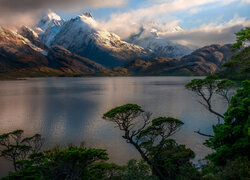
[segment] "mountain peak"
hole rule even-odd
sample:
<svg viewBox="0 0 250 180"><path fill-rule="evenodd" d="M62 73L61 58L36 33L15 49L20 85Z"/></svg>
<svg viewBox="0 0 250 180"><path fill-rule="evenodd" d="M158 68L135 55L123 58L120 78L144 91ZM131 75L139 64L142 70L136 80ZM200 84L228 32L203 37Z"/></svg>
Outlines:
<svg viewBox="0 0 250 180"><path fill-rule="evenodd" d="M92 14L90 12L86 12L82 14L85 16L91 18L93 18Z"/></svg>
<svg viewBox="0 0 250 180"><path fill-rule="evenodd" d="M44 31L48 28L49 24L51 24L51 22L55 24L56 24L60 25L63 20L62 21L61 17L51 10L49 10L44 14L46 15L43 15L37 26L39 28Z"/></svg>
<svg viewBox="0 0 250 180"><path fill-rule="evenodd" d="M45 15L44 14L43 19L53 20L53 19L58 21L62 20L61 17L51 10L49 9Z"/></svg>
<svg viewBox="0 0 250 180"><path fill-rule="evenodd" d="M98 28L98 23L94 20L96 19L93 19L90 13L85 13L81 15L79 15L76 17L71 19L69 22L74 23L70 26L72 26L72 28L80 28L87 32L94 30L97 30Z"/></svg>

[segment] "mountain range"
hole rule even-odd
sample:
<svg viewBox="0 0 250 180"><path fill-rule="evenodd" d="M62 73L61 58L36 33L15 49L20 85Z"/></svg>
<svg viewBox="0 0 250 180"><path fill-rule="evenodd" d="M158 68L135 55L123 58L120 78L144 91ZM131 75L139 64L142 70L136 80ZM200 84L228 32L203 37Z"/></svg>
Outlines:
<svg viewBox="0 0 250 180"><path fill-rule="evenodd" d="M16 32L4 27L0 27L0 72L13 71L34 71L51 72L59 74L92 74L98 72L103 72L105 68L124 67L130 74L169 75L179 74L198 75L202 75L214 73L220 68L222 63L227 62L231 57L230 45L212 45L197 50L192 53L192 49L188 47L178 44L160 36L161 30L156 28L153 23L144 24L140 29L138 33L131 35L128 39L123 40L117 35L102 28L90 13L85 13L66 21L50 10L34 27L27 27L23 26ZM183 31L179 26L168 29L170 31Z"/></svg>
<svg viewBox="0 0 250 180"><path fill-rule="evenodd" d="M181 58L172 58L166 57L156 58L150 61L140 60L135 60L131 62L125 67L129 73L136 75L204 75L216 73L222 66L226 62L230 61L230 59L233 54L231 50L231 44L225 45L214 45L206 46L202 48L196 50L189 55L187 55Z"/></svg>
<svg viewBox="0 0 250 180"><path fill-rule="evenodd" d="M23 27L21 31L24 34L28 36L24 37L19 34L4 28L0 28L0 71L21 71L25 70L34 71L41 71L52 72L61 74L66 73L72 73L77 74L84 73L88 74L90 73L94 73L98 71L102 71L104 68L103 66L87 58L74 54L62 47L57 46L50 48L47 47L38 40L38 37L35 32L27 28ZM29 39L26 38L29 37Z"/></svg>

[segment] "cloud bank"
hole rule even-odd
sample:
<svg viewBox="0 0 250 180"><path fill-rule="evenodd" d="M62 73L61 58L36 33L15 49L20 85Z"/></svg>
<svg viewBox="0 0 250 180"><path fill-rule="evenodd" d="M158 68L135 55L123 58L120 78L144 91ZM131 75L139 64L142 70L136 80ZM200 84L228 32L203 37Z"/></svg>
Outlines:
<svg viewBox="0 0 250 180"><path fill-rule="evenodd" d="M161 34L161 37L166 38L180 44L189 46L200 47L212 44L227 44L235 42L236 38L235 33L244 28L245 27L250 26L250 21L246 21L246 19L235 16L233 19L226 23L222 24L213 24L203 25L198 28L196 28L189 30L179 31L181 32L169 33Z"/></svg>
<svg viewBox="0 0 250 180"><path fill-rule="evenodd" d="M121 13L115 13L111 14L109 19L105 21L99 21L98 23L100 27L117 34L123 39L127 38L132 34L137 33L142 25L146 23L159 18L159 16L165 16L164 23L156 23L154 26L162 32L166 31L160 35L163 37L184 45L194 46L198 47L214 43L221 43L219 44L231 43L235 41L234 33L245 27L250 25L250 22L245 19L236 17L227 23L221 24L215 24L201 25L200 27L173 33L169 32L169 30L177 26L182 19L171 18L171 13L181 13L185 12L191 14L196 14L203 10L203 8L212 4L221 5L221 6L229 4L236 1L239 2L250 3L250 0L146 0L142 8L140 8ZM52 9L62 11L70 11L72 12L90 8L115 7L122 7L129 2L133 3L132 0L0 0L0 25L16 26L19 25L29 25L33 23L33 21L37 22L37 17L39 17L41 11L48 9Z"/></svg>
<svg viewBox="0 0 250 180"><path fill-rule="evenodd" d="M72 11L72 12L89 8L115 7L121 7L126 4L129 0L0 0L0 24L5 25L15 25L21 22L25 24L29 24L32 20L32 19L36 19L39 15L41 11L43 11L47 9L52 9L64 11Z"/></svg>
<svg viewBox="0 0 250 180"><path fill-rule="evenodd" d="M193 13L194 13L192 9L197 7L206 5L212 3L224 3L229 1L227 0L172 0L168 1L156 0L150 0L150 2L159 2L154 5L148 7L135 10L128 12L111 14L110 18L107 22L102 22L103 27L110 31L115 32L120 36L124 38L128 37L129 35L138 31L138 24L141 24L141 22L146 20L147 19L152 19L160 15L165 14L170 14L174 12L179 12L187 10L190 10L192 14ZM236 0L232 0L230 1L234 1Z"/></svg>
<svg viewBox="0 0 250 180"><path fill-rule="evenodd" d="M139 9L128 12L122 13L111 14L110 19L107 21L100 22L101 26L108 30L117 34L124 39L128 38L132 34L138 33L140 28L144 23L161 15L167 17L173 13L179 12L183 13L184 10L190 14L195 14L201 11L208 6L212 4L216 4L218 6L224 6L236 1L246 3L250 3L250 0L184 0L148 0L154 5ZM171 32L168 30L178 25L181 20L179 19L175 19L169 20L166 24L157 23L159 26L155 28L167 33L160 34L162 38L166 38L180 44L195 47L199 47L211 44L222 44L233 43L236 38L234 34L243 28L250 25L250 21L248 21L244 18L240 18L236 16L228 22L224 22L223 24L211 23L213 24L201 25L200 27L189 30L185 30L178 32Z"/></svg>

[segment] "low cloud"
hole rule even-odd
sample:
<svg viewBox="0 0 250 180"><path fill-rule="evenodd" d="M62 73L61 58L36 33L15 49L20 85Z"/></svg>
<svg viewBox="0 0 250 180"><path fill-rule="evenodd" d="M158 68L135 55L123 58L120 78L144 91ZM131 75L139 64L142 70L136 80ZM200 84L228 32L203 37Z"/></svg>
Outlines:
<svg viewBox="0 0 250 180"><path fill-rule="evenodd" d="M170 33L161 34L161 36L180 44L190 46L196 47L200 47L212 44L226 44L235 42L236 38L235 33L244 28L245 27L250 26L250 21L247 21L243 18L235 17L230 21L226 23L221 25L211 24L201 26L201 27L189 30L185 30L180 32Z"/></svg>
<svg viewBox="0 0 250 180"><path fill-rule="evenodd" d="M229 1L227 0L173 0L169 1L155 0L150 0L150 2L158 2L157 4L149 6L149 7L135 10L128 12L111 14L110 19L101 23L103 27L104 27L108 30L116 33L124 39L126 38L137 31L138 31L138 24L140 24L144 21L148 19L153 19L157 17L158 16L165 14L170 14L174 12L179 12L187 10L191 10L191 13L195 13L194 10L198 11L199 7L202 6L212 3L220 3L222 4ZM235 0L230 0L230 2L237 1Z"/></svg>
<svg viewBox="0 0 250 180"><path fill-rule="evenodd" d="M37 0L0 0L0 4L1 10L3 10L13 12L24 12L32 10L32 11L35 10L47 8L58 8L66 10L78 9L79 10L87 8L91 8L110 7L118 7L123 5L127 3L127 0Z"/></svg>
<svg viewBox="0 0 250 180"><path fill-rule="evenodd" d="M24 24L29 24L31 19L35 19L40 12L45 10L48 9L52 9L64 11L76 11L85 9L90 8L113 7L121 7L126 4L129 0L0 0L0 25L15 25L21 22Z"/></svg>
<svg viewBox="0 0 250 180"><path fill-rule="evenodd" d="M249 3L250 0L187 0L171 0L167 1L159 0L147 0L152 3L156 1L156 4L148 7L135 10L129 12L112 14L108 21L100 22L101 26L108 30L117 34L123 39L127 38L133 34L138 33L140 28L143 24L143 23L153 19L157 19L157 17L163 15L167 17L173 13L186 11L191 14L195 14L202 10L207 5L216 3L217 6L224 6L236 1L240 2ZM159 28L163 33L165 29L165 33L161 35L177 43L194 47L199 47L211 44L222 44L233 43L236 38L234 33L245 27L250 25L250 21L246 21L246 19L235 16L231 21L222 24L218 24L214 23L200 26L200 27L189 30L185 30L177 32L170 32L171 27L178 26L179 20L177 19L169 20L165 25L159 24Z"/></svg>

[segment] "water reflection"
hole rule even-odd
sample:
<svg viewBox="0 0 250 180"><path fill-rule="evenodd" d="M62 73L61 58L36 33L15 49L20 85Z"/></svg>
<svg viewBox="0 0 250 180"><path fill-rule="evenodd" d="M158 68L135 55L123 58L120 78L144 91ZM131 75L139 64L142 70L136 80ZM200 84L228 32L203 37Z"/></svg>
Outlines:
<svg viewBox="0 0 250 180"><path fill-rule="evenodd" d="M178 142L185 144L196 152L196 160L203 157L210 151L202 145L205 139L197 134L193 133L194 130L201 129L207 133L211 133L212 129L212 124L216 123L216 118L205 110L197 103L194 94L186 90L184 86L186 82L190 81L192 77L102 77L98 78L57 78L33 79L22 81L0 81L0 132L2 133L17 129L24 129L27 136L36 133L40 133L45 137L46 141L45 148L50 148L56 145L65 145L71 143L78 144L82 141L85 141L87 146L107 149L110 155L111 161L121 164L132 158L138 158L139 156L137 152L121 138L121 133L118 129L114 128L114 124L107 122L102 119L102 114L114 107L128 103L136 103L142 106L146 110L153 112L153 117L164 116L172 116L182 120L185 124L181 130L175 137ZM223 112L224 102L218 100L215 105ZM6 169L1 169L0 174L6 173ZM1 160L0 167L5 162Z"/></svg>

